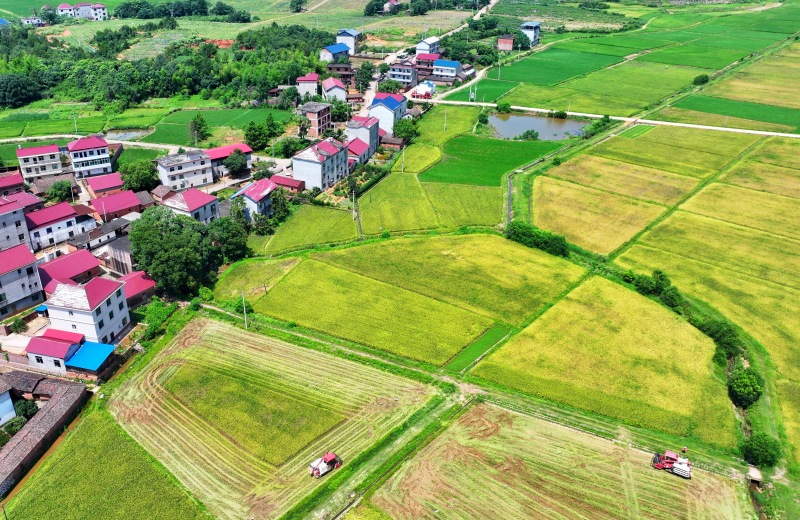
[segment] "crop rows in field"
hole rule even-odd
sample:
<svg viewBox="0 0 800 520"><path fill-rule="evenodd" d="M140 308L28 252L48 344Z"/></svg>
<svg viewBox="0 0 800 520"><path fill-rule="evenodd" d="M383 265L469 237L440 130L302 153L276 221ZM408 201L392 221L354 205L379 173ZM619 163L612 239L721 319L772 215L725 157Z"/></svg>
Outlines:
<svg viewBox="0 0 800 520"><path fill-rule="evenodd" d="M284 252L305 246L310 246L344 242L356 239L358 235L356 223L353 218L352 212L318 206L303 205L292 216L289 220L279 227L275 234L266 245L265 251L256 253L267 254Z"/></svg>
<svg viewBox="0 0 800 520"><path fill-rule="evenodd" d="M377 432L388 432L424 403L429 392L424 386L329 355L300 348L209 320L194 320L151 361L151 366L124 383L110 403L113 413L127 431L168 469L217 516L224 518L277 516L312 490L320 482L307 477L306 463L332 448L348 462L378 439ZM210 376L217 384L204 385L201 380L179 375L186 369L195 374L214 373ZM286 404L266 402L275 394L304 406L276 409ZM219 406L199 405L196 396L221 390L210 402ZM272 443L281 463L277 466L264 459L276 459L269 451ZM248 400L267 400L251 409ZM314 424L323 415L331 414L330 420L323 418L321 427ZM316 437L303 431L315 428ZM263 406L270 414L256 412Z"/></svg>
<svg viewBox="0 0 800 520"><path fill-rule="evenodd" d="M472 407L435 440L402 466L370 499L369 508L375 508L396 519L432 517L452 519L489 518L501 511L508 518L572 518L576 519L649 518L655 520L681 518L720 518L734 520L747 518L746 507L741 500L742 490L735 481L696 471L693 480L686 481L652 469L649 464L651 455L532 418L488 405L477 405Z"/></svg>

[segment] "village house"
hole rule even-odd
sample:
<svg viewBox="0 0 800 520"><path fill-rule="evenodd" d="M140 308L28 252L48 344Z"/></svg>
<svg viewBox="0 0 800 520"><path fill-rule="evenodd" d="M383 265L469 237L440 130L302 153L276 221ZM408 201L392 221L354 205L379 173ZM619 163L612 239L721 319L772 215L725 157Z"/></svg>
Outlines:
<svg viewBox="0 0 800 520"><path fill-rule="evenodd" d="M68 16L85 19L93 21L101 21L109 19L106 5L98 3L80 2L74 5L71 10L72 14L65 14ZM58 6L59 13L64 8L65 12L69 5L67 4L62 4Z"/></svg>
<svg viewBox="0 0 800 520"><path fill-rule="evenodd" d="M74 13L73 9L71 5L66 3L61 3L57 8L57 12L59 16L63 16L74 17Z"/></svg>
<svg viewBox="0 0 800 520"><path fill-rule="evenodd" d="M292 193L296 194L301 192L305 190L305 183L301 180L296 179L279 175L273 175L270 179L276 186L284 189Z"/></svg>
<svg viewBox="0 0 800 520"><path fill-rule="evenodd" d="M412 97L417 98L426 99L430 99L434 95L436 87L434 83L428 80L425 80L417 85L412 94Z"/></svg>
<svg viewBox="0 0 800 520"><path fill-rule="evenodd" d="M355 164L364 164L369 160L370 156L369 150L370 148L368 144L359 138L354 138L347 142L346 145L348 149L348 157L353 160Z"/></svg>
<svg viewBox="0 0 800 520"><path fill-rule="evenodd" d="M416 55L415 62L418 80L427 78L433 74L434 62L440 58L440 54L436 53L420 53Z"/></svg>
<svg viewBox="0 0 800 520"><path fill-rule="evenodd" d="M86 181L88 194L93 199L118 193L122 191L124 183L119 173L109 173L111 174L102 175L90 178Z"/></svg>
<svg viewBox="0 0 800 520"><path fill-rule="evenodd" d="M28 248L30 243L28 227L23 206L17 202L5 197L0 197L0 250L4 250L11 247L23 244Z"/></svg>
<svg viewBox="0 0 800 520"><path fill-rule="evenodd" d="M344 102L347 100L347 89L340 79L331 77L326 79L322 83L323 97L329 101L338 100Z"/></svg>
<svg viewBox="0 0 800 520"><path fill-rule="evenodd" d="M61 256L38 266L39 276L43 290L49 295L53 293L58 283L75 284L87 282L93 278L102 274L99 261L87 249L81 249Z"/></svg>
<svg viewBox="0 0 800 520"><path fill-rule="evenodd" d="M369 144L369 155L372 156L380 145L379 120L373 117L354 116L346 124L345 132L349 141L357 138Z"/></svg>
<svg viewBox="0 0 800 520"><path fill-rule="evenodd" d="M440 53L440 39L437 37L430 37L423 39L417 43L416 48L416 54L436 54Z"/></svg>
<svg viewBox="0 0 800 520"><path fill-rule="evenodd" d="M95 220L99 222L108 222L112 220L134 212L141 213L145 209L142 205L140 200L132 190L126 190L107 196L91 200L90 204L93 210Z"/></svg>
<svg viewBox="0 0 800 520"><path fill-rule="evenodd" d="M405 90L414 87L417 83L418 79L416 67L415 63L409 60L404 60L393 63L390 67L388 79L400 82Z"/></svg>
<svg viewBox="0 0 800 520"><path fill-rule="evenodd" d="M211 161L212 172L217 177L221 177L228 174L228 168L224 165L224 161L229 158L232 153L236 150L241 151L245 156L246 162L246 166L249 171L252 167L252 150L250 146L244 143L237 143L204 150Z"/></svg>
<svg viewBox="0 0 800 520"><path fill-rule="evenodd" d="M40 17L36 16L26 17L20 18L20 20L23 25L29 25L35 27L41 27L44 25L43 21Z"/></svg>
<svg viewBox="0 0 800 520"><path fill-rule="evenodd" d="M78 233L76 225L76 212L68 203L64 202L25 215L28 230L30 234L31 247L34 251L38 251L42 248L62 243Z"/></svg>
<svg viewBox="0 0 800 520"><path fill-rule="evenodd" d="M346 45L341 43L337 43L323 48L320 52L319 61L326 62L336 61L340 58L349 56L350 52L350 48Z"/></svg>
<svg viewBox="0 0 800 520"><path fill-rule="evenodd" d="M34 195L41 196L46 195L51 186L57 182L65 181L69 182L72 188L72 196L79 197L79 191L77 183L73 174L71 173L64 173L51 176L36 178L30 184L30 190Z"/></svg>
<svg viewBox="0 0 800 520"><path fill-rule="evenodd" d="M309 118L310 124L308 132L308 137L321 138L325 130L332 127L331 116L330 111L331 105L326 103L314 102L310 102L302 105L297 108L297 112L303 117Z"/></svg>
<svg viewBox="0 0 800 520"><path fill-rule="evenodd" d="M401 119L405 113L407 105L407 99L403 96L398 94L380 93L376 93L372 104L369 109L369 116L378 119L380 128L388 133L392 133L395 123Z"/></svg>
<svg viewBox="0 0 800 520"><path fill-rule="evenodd" d="M194 219L204 224L208 224L218 217L218 201L215 196L205 193L195 188L191 188L182 192L176 194L164 200L161 204L168 208L176 214L186 216Z"/></svg>
<svg viewBox="0 0 800 520"><path fill-rule="evenodd" d="M539 43L541 24L540 22L530 21L524 21L520 27L520 30L528 37L530 41L530 45L533 46Z"/></svg>
<svg viewBox="0 0 800 520"><path fill-rule="evenodd" d="M38 272L36 268L36 259L26 244L21 244L0 251L0 317L5 317L40 303L42 294L42 288Z"/></svg>
<svg viewBox="0 0 800 520"><path fill-rule="evenodd" d="M78 234L71 238L67 242L67 249L70 251L85 250L93 250L126 234L127 230L130 225L128 221L123 218L118 218L102 224L88 232Z"/></svg>
<svg viewBox="0 0 800 520"><path fill-rule="evenodd" d="M184 153L169 155L156 159L157 172L161 183L170 187L175 191L183 190L193 187L204 186L213 182L213 174L210 156L202 150L191 150Z"/></svg>
<svg viewBox="0 0 800 520"><path fill-rule="evenodd" d="M442 83L451 84L456 81L461 73L462 69L460 62L456 61L439 59L434 62L433 74L430 78L431 81L435 83Z"/></svg>
<svg viewBox="0 0 800 520"><path fill-rule="evenodd" d="M383 6L383 14L389 14L395 12L400 9L400 3L396 0L387 0Z"/></svg>
<svg viewBox="0 0 800 520"><path fill-rule="evenodd" d="M326 67L328 72L331 73L336 74L346 86L351 87L355 86L355 77L356 73L353 69L352 63L343 63L329 62Z"/></svg>
<svg viewBox="0 0 800 520"><path fill-rule="evenodd" d="M314 96L318 94L318 88L319 74L311 72L296 79L296 86L299 96L303 99L306 95L310 96Z"/></svg>
<svg viewBox="0 0 800 520"><path fill-rule="evenodd" d="M68 371L95 375L103 371L108 364L115 347L112 345L86 341L83 334L49 328L41 335L31 338L25 350L28 358L28 364L34 369L47 371L65 375Z"/></svg>
<svg viewBox="0 0 800 520"><path fill-rule="evenodd" d="M340 29L337 34L336 39L336 44L343 44L347 46L349 50L348 54L351 56L357 54L358 39L361 33L353 28L347 29Z"/></svg>
<svg viewBox="0 0 800 520"><path fill-rule="evenodd" d="M112 342L123 332L130 320L126 299L123 290L124 283L103 278L97 277L84 284L74 285L61 283L57 285L52 295L46 302L51 326L56 329L83 334L88 341L105 343Z"/></svg>
<svg viewBox="0 0 800 520"><path fill-rule="evenodd" d="M16 415L13 402L10 393L12 388L5 380L0 380L0 427L17 416Z"/></svg>
<svg viewBox="0 0 800 520"><path fill-rule="evenodd" d="M245 214L248 220L252 221L253 215L258 214L269 217L271 210L271 193L278 187L272 180L264 178L249 184L235 195L243 198L245 205Z"/></svg>
<svg viewBox="0 0 800 520"><path fill-rule="evenodd" d="M299 152L292 159L293 175L295 179L302 180L307 188L328 189L349 174L347 147L342 143L332 138L328 138Z"/></svg>
<svg viewBox="0 0 800 520"><path fill-rule="evenodd" d="M125 284L123 288L129 309L134 308L146 302L155 294L156 286L156 282L148 275L143 271L133 271L119 278L119 280Z"/></svg>
<svg viewBox="0 0 800 520"><path fill-rule="evenodd" d="M17 148L16 153L20 167L20 172L25 182L32 182L39 178L49 176L61 174L63 171L61 161L61 157L58 145L53 144L35 147L25 148Z"/></svg>
<svg viewBox="0 0 800 520"><path fill-rule="evenodd" d="M160 202L171 196L175 193L169 186L159 185L151 191L151 195L155 201Z"/></svg>
<svg viewBox="0 0 800 520"><path fill-rule="evenodd" d="M73 141L68 144L67 148L74 172L76 178L83 178L112 172L112 162L111 157L107 143L104 139L94 136L90 136Z"/></svg>
<svg viewBox="0 0 800 520"><path fill-rule="evenodd" d="M502 35L498 37L497 48L500 51L512 51L514 47L514 35Z"/></svg>
<svg viewBox="0 0 800 520"><path fill-rule="evenodd" d="M18 192L20 193L15 193L2 197L3 198L20 204L23 208L24 213L28 213L40 210L44 208L44 200L30 193L24 192Z"/></svg>
<svg viewBox="0 0 800 520"><path fill-rule="evenodd" d="M5 196L24 192L24 184L25 182L22 175L19 171L9 171L11 172L0 173L0 195Z"/></svg>

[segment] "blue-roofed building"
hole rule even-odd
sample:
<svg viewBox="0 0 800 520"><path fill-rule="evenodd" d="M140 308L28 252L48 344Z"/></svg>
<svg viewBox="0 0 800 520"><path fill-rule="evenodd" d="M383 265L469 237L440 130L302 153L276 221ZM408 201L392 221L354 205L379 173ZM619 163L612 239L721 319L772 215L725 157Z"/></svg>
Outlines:
<svg viewBox="0 0 800 520"><path fill-rule="evenodd" d="M342 29L338 31L336 39L337 44L342 44L347 45L349 49L348 54L353 55L357 53L358 40L361 33L353 28L346 29Z"/></svg>
<svg viewBox="0 0 800 520"><path fill-rule="evenodd" d="M540 22L530 21L526 21L520 26L520 30L528 37L530 41L530 45L533 46L539 43L541 24Z"/></svg>
<svg viewBox="0 0 800 520"><path fill-rule="evenodd" d="M388 133L393 133L394 124L401 119L405 114L407 106L407 100L404 96L397 94L384 93L378 92L375 96L369 110L369 116L378 119L380 129Z"/></svg>
<svg viewBox="0 0 800 520"><path fill-rule="evenodd" d="M114 345L86 341L81 346L76 353L66 361L66 367L70 370L80 372L86 372L95 375L101 373L108 365L115 348Z"/></svg>
<svg viewBox="0 0 800 520"><path fill-rule="evenodd" d="M439 59L439 60L434 61L433 75L445 78L456 78L461 73L462 67L460 62L456 61Z"/></svg>
<svg viewBox="0 0 800 520"><path fill-rule="evenodd" d="M5 26L11 25L9 24L11 23L2 18L0 18L0 27Z"/></svg>
<svg viewBox="0 0 800 520"><path fill-rule="evenodd" d="M345 57L352 53L349 46L343 43L338 43L323 48L320 52L320 61L327 62L335 61L342 57Z"/></svg>

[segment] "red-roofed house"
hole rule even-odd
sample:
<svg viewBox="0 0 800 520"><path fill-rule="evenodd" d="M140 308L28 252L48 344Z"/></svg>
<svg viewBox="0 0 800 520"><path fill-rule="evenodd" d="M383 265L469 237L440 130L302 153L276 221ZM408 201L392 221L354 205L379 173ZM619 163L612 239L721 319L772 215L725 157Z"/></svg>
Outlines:
<svg viewBox="0 0 800 520"><path fill-rule="evenodd" d="M229 174L227 167L222 163L237 149L245 154L248 170L252 168L252 151L251 147L243 143L236 143L206 150L205 152L209 157L211 161L212 172L219 177Z"/></svg>
<svg viewBox="0 0 800 520"><path fill-rule="evenodd" d="M264 178L250 184L238 192L235 196L242 196L245 203L246 213L248 220L252 220L254 214L260 214L265 216L269 216L271 208L271 193L278 187L272 180Z"/></svg>
<svg viewBox="0 0 800 520"><path fill-rule="evenodd" d="M73 9L71 5L66 3L62 3L57 7L57 11L60 16L64 16L73 17L74 15Z"/></svg>
<svg viewBox="0 0 800 520"><path fill-rule="evenodd" d="M4 318L10 315L27 308L41 301L41 285L38 272L35 266L37 260L25 244L21 244L0 251L0 318Z"/></svg>
<svg viewBox="0 0 800 520"><path fill-rule="evenodd" d="M342 143L332 138L328 138L299 152L292 158L293 178L304 181L307 188L328 189L349 174L347 147Z"/></svg>
<svg viewBox="0 0 800 520"><path fill-rule="evenodd" d="M102 273L98 259L88 250L82 249L62 256L38 266L39 277L46 294L50 295L54 292L58 283L67 283L71 282L80 283L88 281Z"/></svg>
<svg viewBox="0 0 800 520"><path fill-rule="evenodd" d="M218 217L218 201L215 196L205 193L195 188L189 188L189 189L171 196L162 202L162 205L168 208L179 215L187 216L205 224L209 223Z"/></svg>
<svg viewBox="0 0 800 520"><path fill-rule="evenodd" d="M102 138L95 136L81 138L71 142L66 146L71 160L76 178L82 178L112 172L111 157L107 142Z"/></svg>
<svg viewBox="0 0 800 520"><path fill-rule="evenodd" d="M305 190L305 183L301 180L296 179L279 175L274 175L269 179L278 186L291 192L295 193L299 193Z"/></svg>
<svg viewBox="0 0 800 520"><path fill-rule="evenodd" d="M115 194L91 200L90 203L94 211L94 218L99 222L106 222L134 212L142 212L144 209L140 200L132 190L126 190Z"/></svg>
<svg viewBox="0 0 800 520"><path fill-rule="evenodd" d="M16 149L16 153L20 166L20 171L26 182L31 182L38 178L61 174L62 168L60 157L60 153L58 145L52 144L50 145Z"/></svg>
<svg viewBox="0 0 800 520"><path fill-rule="evenodd" d="M114 341L128 324L130 320L126 297L123 290L124 282L97 277L87 283L78 285L58 284L46 303L52 328L71 332L75 332L85 335L87 341L106 343Z"/></svg>
<svg viewBox="0 0 800 520"><path fill-rule="evenodd" d="M8 171L10 172L0 173L0 195L6 196L24 191L24 181L23 177L19 171Z"/></svg>
<svg viewBox="0 0 800 520"><path fill-rule="evenodd" d="M28 192L20 192L18 193L14 193L3 197L3 198L17 203L23 207L24 213L27 213L43 209L44 205L44 201L40 198Z"/></svg>
<svg viewBox="0 0 800 520"><path fill-rule="evenodd" d="M296 81L296 87L301 98L302 98L307 94L310 96L314 96L318 94L318 88L319 74L315 73L309 73L304 76L298 77Z"/></svg>
<svg viewBox="0 0 800 520"><path fill-rule="evenodd" d="M359 138L355 138L346 143L348 150L348 156L355 161L356 164L364 164L370 159L369 150L369 145L360 139Z"/></svg>
<svg viewBox="0 0 800 520"><path fill-rule="evenodd" d="M24 210L23 206L7 197L0 197L0 250L22 244L28 245L30 241L27 223L24 214Z"/></svg>
<svg viewBox="0 0 800 520"><path fill-rule="evenodd" d="M122 191L124 183L119 173L113 173L105 175L101 175L89 178L86 182L88 186L88 192L91 198L97 198L115 194Z"/></svg>
<svg viewBox="0 0 800 520"><path fill-rule="evenodd" d="M78 233L76 226L77 214L69 203L63 202L43 209L26 214L25 217L30 235L30 240L33 250L37 251L44 247L61 243Z"/></svg>
<svg viewBox="0 0 800 520"><path fill-rule="evenodd" d="M400 8L400 4L398 0L387 0L383 6L383 13L385 14L394 13L398 12Z"/></svg>
<svg viewBox="0 0 800 520"><path fill-rule="evenodd" d="M323 96L327 101L337 100L345 102L347 98L347 89L340 79L331 77L323 80L322 85Z"/></svg>
<svg viewBox="0 0 800 520"><path fill-rule="evenodd" d="M48 328L42 333L40 337L53 340L62 341L80 344L84 342L85 338L83 334L75 332L71 332Z"/></svg>
<svg viewBox="0 0 800 520"><path fill-rule="evenodd" d="M64 339L58 339L40 336L31 338L26 348L29 365L38 369L62 374L66 374L66 361L74 355L80 347L80 343Z"/></svg>
<svg viewBox="0 0 800 520"><path fill-rule="evenodd" d="M124 291L127 302L129 308L133 308L147 301L155 294L156 282L148 275L143 271L135 271L123 276L118 280L125 283L124 287Z"/></svg>
<svg viewBox="0 0 800 520"><path fill-rule="evenodd" d="M440 59L441 55L437 53L417 53L415 60L415 64L418 78L421 79L427 78L433 74L434 62Z"/></svg>
<svg viewBox="0 0 800 520"><path fill-rule="evenodd" d="M348 140L358 138L369 144L370 148L369 154L373 156L380 144L379 122L378 118L358 116L354 116L346 124L345 132Z"/></svg>

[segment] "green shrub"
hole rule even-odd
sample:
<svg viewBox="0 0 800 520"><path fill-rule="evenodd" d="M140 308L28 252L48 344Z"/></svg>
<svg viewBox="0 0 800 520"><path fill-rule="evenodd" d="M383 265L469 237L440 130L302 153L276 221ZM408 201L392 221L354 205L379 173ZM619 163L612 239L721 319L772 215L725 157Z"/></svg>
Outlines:
<svg viewBox="0 0 800 520"><path fill-rule="evenodd" d="M708 83L710 78L708 74L702 74L697 76L696 76L693 81L694 86L695 85L701 85L706 84Z"/></svg>
<svg viewBox="0 0 800 520"><path fill-rule="evenodd" d="M381 234L381 238L386 239L391 237L391 233L388 230L384 230Z"/></svg>
<svg viewBox="0 0 800 520"><path fill-rule="evenodd" d="M488 124L489 122L489 118L487 113L485 112L481 112L478 117L478 122L482 124Z"/></svg>
<svg viewBox="0 0 800 520"><path fill-rule="evenodd" d="M234 305L234 310L236 313L243 314L246 307L247 313L253 313L253 308L251 304L245 300L237 299Z"/></svg>
<svg viewBox="0 0 800 520"><path fill-rule="evenodd" d="M199 290L199 296L202 301L207 302L212 301L214 297L212 289L205 287L201 287Z"/></svg>
<svg viewBox="0 0 800 520"><path fill-rule="evenodd" d="M528 247L540 249L556 256L569 257L569 250L567 242L564 236L554 234L548 231L540 230L529 224L522 222L515 221L510 223L506 231L506 235L508 239L518 242Z"/></svg>
<svg viewBox="0 0 800 520"><path fill-rule="evenodd" d="M3 428L8 435L12 436L21 430L26 423L27 419L21 416L17 416L12 419L5 424Z"/></svg>
<svg viewBox="0 0 800 520"><path fill-rule="evenodd" d="M550 117L560 119L567 119L568 115L566 111L562 110L551 112L547 115Z"/></svg>
<svg viewBox="0 0 800 520"><path fill-rule="evenodd" d="M510 103L506 102L502 102L497 104L497 111L500 113L510 113L511 111L511 107Z"/></svg>
<svg viewBox="0 0 800 520"><path fill-rule="evenodd" d="M190 302L189 308L193 311L197 311L200 310L201 306L201 299L198 297L194 297Z"/></svg>
<svg viewBox="0 0 800 520"><path fill-rule="evenodd" d="M728 382L728 389L731 400L739 407L746 408L757 402L764 390L764 381L762 377L752 369L748 368L746 369L737 369L731 375Z"/></svg>
<svg viewBox="0 0 800 520"><path fill-rule="evenodd" d="M26 400L20 400L14 403L14 407L15 413L19 416L29 419L38 411L38 407L34 401Z"/></svg>
<svg viewBox="0 0 800 520"><path fill-rule="evenodd" d="M759 467L773 467L780 459L782 455L782 450L780 442L776 439L765 433L754 433L749 440L744 441L740 447L745 460L749 463Z"/></svg>
<svg viewBox="0 0 800 520"><path fill-rule="evenodd" d="M561 157L556 157L552 160L552 164L555 166L557 166L561 165L563 161Z"/></svg>
<svg viewBox="0 0 800 520"><path fill-rule="evenodd" d="M12 333L23 333L28 330L28 326L21 318L17 317L11 323L9 328Z"/></svg>

